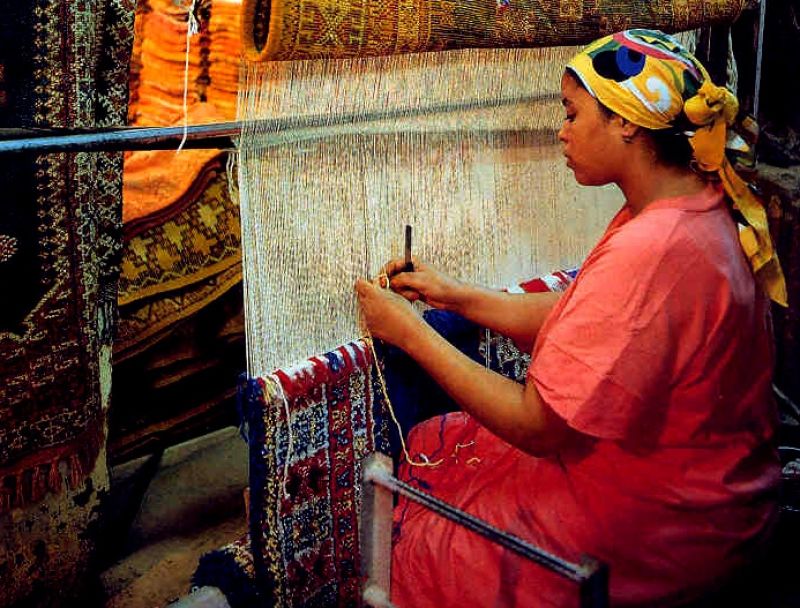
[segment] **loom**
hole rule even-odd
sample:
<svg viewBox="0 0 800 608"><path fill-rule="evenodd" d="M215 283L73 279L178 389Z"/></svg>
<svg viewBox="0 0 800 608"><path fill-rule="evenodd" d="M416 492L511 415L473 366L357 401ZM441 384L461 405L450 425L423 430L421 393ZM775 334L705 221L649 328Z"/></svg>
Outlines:
<svg viewBox="0 0 800 608"><path fill-rule="evenodd" d="M247 319L249 375L264 378L277 368L344 345L360 334L351 287L356 277L376 275L383 260L400 255L401 226L414 224L416 254L463 278L500 286L555 268L572 265L584 255L618 204L608 191L578 190L563 166L554 134L561 114L557 82L574 46L614 31L638 26L680 31L733 20L743 8L744 0L674 0L667 2L564 0L557 2L498 0L401 0L381 2L358 0L245 0L242 38L248 61L242 72L238 123L190 128L202 146L236 139L239 150ZM69 139L45 144L63 149L102 149L170 147L187 130L176 127L150 133L66 134ZM45 150L35 138L11 140L9 149Z"/></svg>

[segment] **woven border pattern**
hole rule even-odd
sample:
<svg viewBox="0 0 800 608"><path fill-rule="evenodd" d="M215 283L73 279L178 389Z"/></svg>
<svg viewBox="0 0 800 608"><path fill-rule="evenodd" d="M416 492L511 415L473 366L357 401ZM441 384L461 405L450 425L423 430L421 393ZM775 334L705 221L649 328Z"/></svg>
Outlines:
<svg viewBox="0 0 800 608"><path fill-rule="evenodd" d="M364 341L355 341L294 367L278 370L270 378L249 380L244 387L244 417L248 424L248 439L250 446L250 531L258 587L270 605L296 607L358 605L360 590L360 553L358 543L358 517L361 501L361 460L374 450L388 451L385 406L370 348Z"/></svg>
<svg viewBox="0 0 800 608"><path fill-rule="evenodd" d="M246 0L243 5L242 42L247 58L252 61L358 57L386 55L465 48L539 47L584 44L615 31L631 28L654 28L672 32L734 20L744 8L744 0L668 0L657 2L629 0L556 0L549 2L538 0L346 0Z"/></svg>

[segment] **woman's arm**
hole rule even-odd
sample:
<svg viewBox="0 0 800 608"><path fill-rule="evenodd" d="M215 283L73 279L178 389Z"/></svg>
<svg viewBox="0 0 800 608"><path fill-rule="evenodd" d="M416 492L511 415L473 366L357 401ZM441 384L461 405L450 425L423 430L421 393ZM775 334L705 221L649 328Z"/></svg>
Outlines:
<svg viewBox="0 0 800 608"><path fill-rule="evenodd" d="M446 392L467 412L493 433L511 445L537 456L542 456L553 452L577 432L570 429L564 421L543 404L533 383L521 385L476 363L455 348L424 322L404 299L395 294L364 281L359 281L356 286L364 319L374 337L380 338L401 348L417 361Z"/></svg>
<svg viewBox="0 0 800 608"><path fill-rule="evenodd" d="M556 293L511 294L462 282L452 278L423 263L415 262L413 272L403 272L404 260L392 260L386 267L392 289L410 301L421 300L436 308L455 312L474 322L511 338L522 351L529 352L544 321L561 295Z"/></svg>
<svg viewBox="0 0 800 608"><path fill-rule="evenodd" d="M520 350L530 353L539 331L550 312L562 294L555 292L512 294L493 290L473 285L466 285L463 293L452 310L478 324L511 338Z"/></svg>

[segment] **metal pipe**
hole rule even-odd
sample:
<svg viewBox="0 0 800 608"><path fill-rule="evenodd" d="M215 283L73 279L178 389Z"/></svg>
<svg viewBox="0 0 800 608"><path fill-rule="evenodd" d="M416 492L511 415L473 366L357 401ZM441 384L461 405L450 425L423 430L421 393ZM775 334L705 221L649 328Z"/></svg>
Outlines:
<svg viewBox="0 0 800 608"><path fill-rule="evenodd" d="M760 0L760 6L757 39L754 92L753 111L753 116L757 122L759 117L760 94L762 75L763 51L763 45L766 15L766 6L767 0Z"/></svg>
<svg viewBox="0 0 800 608"><path fill-rule="evenodd" d="M185 148L200 149L230 149L235 147L237 138L244 132L253 131L263 134L259 144L265 146L283 143L298 133L301 140L325 137L329 128L335 127L346 128L361 124L428 116L471 110L498 108L527 103L554 101L559 97L554 94L542 94L501 99L481 99L423 107L361 113L267 119L250 122L228 122L199 125L162 127L128 127L92 130L17 130L14 137L0 140L0 153L32 153L117 151L140 150L176 150L186 134Z"/></svg>
<svg viewBox="0 0 800 608"><path fill-rule="evenodd" d="M577 582L581 582L591 576L593 570L583 565L577 565L549 553L519 538L501 530L426 493L396 478L377 467L370 467L365 472L365 480L374 483L406 497L420 504L444 517L477 533L492 541L565 577Z"/></svg>
<svg viewBox="0 0 800 608"><path fill-rule="evenodd" d="M85 152L143 150L176 150L186 132L187 139L184 148L228 149L234 147L233 138L241 134L242 122L226 122L199 125L164 127L127 127L95 130L67 131L52 130L32 131L25 136L0 141L0 153L29 153L40 154L56 152Z"/></svg>
<svg viewBox="0 0 800 608"><path fill-rule="evenodd" d="M605 565L591 558L584 558L583 564L575 564L551 554L521 539L491 525L394 477L377 461L366 460L364 470L364 480L397 493L466 528L511 551L579 584L580 588L580 608L608 608L608 570Z"/></svg>

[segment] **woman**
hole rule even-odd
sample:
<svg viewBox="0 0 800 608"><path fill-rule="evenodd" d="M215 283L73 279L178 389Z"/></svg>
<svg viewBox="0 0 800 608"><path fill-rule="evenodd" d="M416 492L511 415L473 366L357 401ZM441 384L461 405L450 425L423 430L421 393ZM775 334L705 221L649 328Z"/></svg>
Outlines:
<svg viewBox="0 0 800 608"><path fill-rule="evenodd" d="M561 82L566 117L559 133L568 165L581 185L617 184L626 200L565 294L509 295L457 282L419 262L409 274L397 260L386 265L392 291L362 280L356 286L365 321L374 337L399 346L417 361L465 412L423 422L409 435L410 451L419 458L435 451L446 458L438 467L404 467L400 472L447 501L572 562L586 553L609 564L612 604L623 606L671 606L702 597L750 563L771 527L779 465L772 441L777 421L771 397L771 348L765 292L785 301L779 266L770 245L763 212L724 159L726 126L736 115L736 99L723 88L715 87L698 61L670 37L655 31L633 30L600 39L571 60ZM393 550L393 598L399 606L577 606L577 588L419 507L402 502L395 513L399 530ZM510 337L533 354L526 385L518 385L463 356L424 323L407 302L416 299L459 314ZM748 223L741 242L722 188Z"/></svg>

